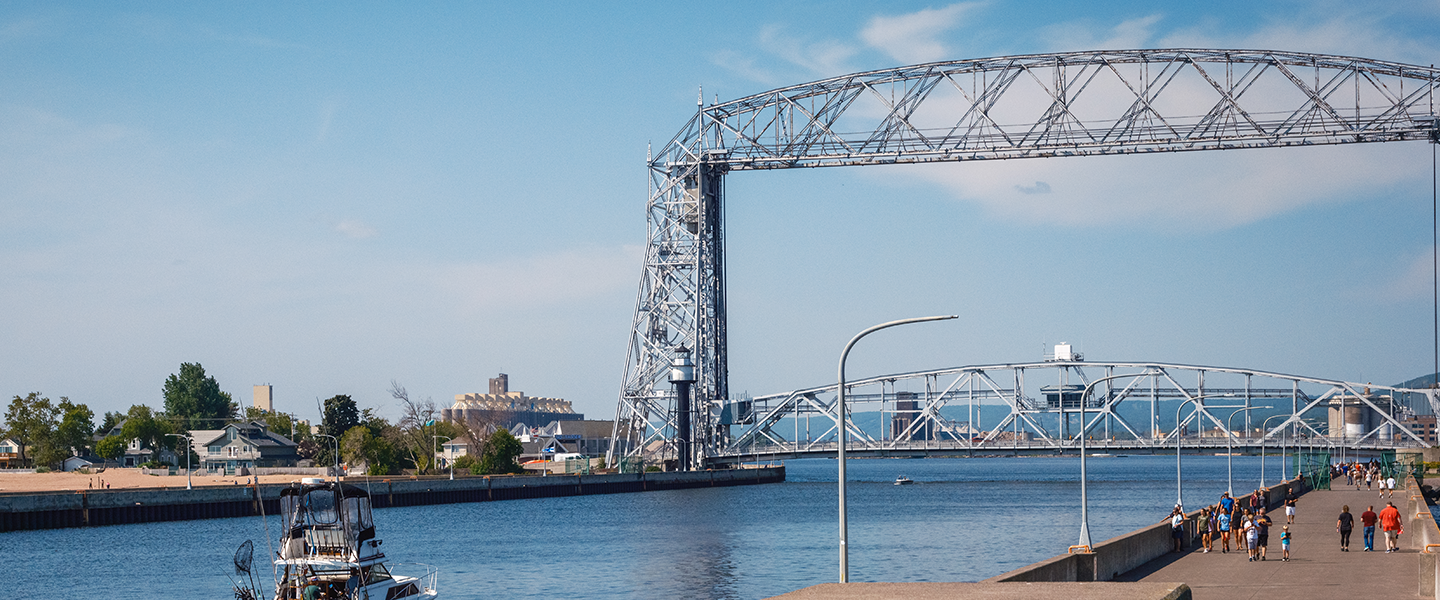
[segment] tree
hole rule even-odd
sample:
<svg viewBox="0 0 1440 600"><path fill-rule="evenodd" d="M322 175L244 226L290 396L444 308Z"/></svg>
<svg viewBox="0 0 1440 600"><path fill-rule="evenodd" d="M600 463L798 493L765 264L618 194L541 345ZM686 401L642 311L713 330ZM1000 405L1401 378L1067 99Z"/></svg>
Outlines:
<svg viewBox="0 0 1440 600"><path fill-rule="evenodd" d="M198 429L214 429L238 415L238 405L228 393L222 391L214 378L206 375L203 367L197 363L182 363L179 374L170 374L163 387L165 413L177 422L182 431Z"/></svg>
<svg viewBox="0 0 1440 600"><path fill-rule="evenodd" d="M24 397L15 395L7 410L5 416L6 435L19 443L19 457L22 464L27 462L27 449L32 456L36 450L49 443L56 426L56 409L48 398L43 398L39 392L32 392Z"/></svg>
<svg viewBox="0 0 1440 600"><path fill-rule="evenodd" d="M97 434L108 435L111 430L117 425L124 421L126 417L126 413L122 412L111 412L107 411L104 415L103 422L95 431Z"/></svg>
<svg viewBox="0 0 1440 600"><path fill-rule="evenodd" d="M393 447L385 437L374 435L370 427L359 425L346 432L340 442L342 455L348 464L364 465L367 475L386 475L396 473L397 462Z"/></svg>
<svg viewBox="0 0 1440 600"><path fill-rule="evenodd" d="M523 473L522 469L515 460L523 453L523 445L509 431L502 428L495 431L490 437L480 460L481 471L486 474Z"/></svg>
<svg viewBox="0 0 1440 600"><path fill-rule="evenodd" d="M117 460L123 456L125 452L127 444L123 438L119 436L107 436L97 443L95 447L95 451L97 455L103 458L111 460Z"/></svg>
<svg viewBox="0 0 1440 600"><path fill-rule="evenodd" d="M434 458L433 449L437 435L454 436L439 433L436 419L438 411L434 402L428 398L423 401L414 401L409 398L407 390L397 382L392 380L391 397L400 402L402 413L398 426L399 449L406 454L418 472L433 471Z"/></svg>
<svg viewBox="0 0 1440 600"><path fill-rule="evenodd" d="M323 401L321 432L338 438L342 436L354 427L361 424L360 413L355 401L348 395L337 395Z"/></svg>
<svg viewBox="0 0 1440 600"><path fill-rule="evenodd" d="M157 450L163 447L169 447L169 440L165 435L174 432L171 425L158 417L151 408L145 405L133 405L128 411L126 420L122 428L122 438L126 440L139 440L142 448L148 448Z"/></svg>
<svg viewBox="0 0 1440 600"><path fill-rule="evenodd" d="M95 414L84 404L72 404L68 399L62 397L61 401L57 407L61 420L55 431L55 445L67 452L76 455L84 454L86 449L92 445L91 433L94 428L93 418Z"/></svg>

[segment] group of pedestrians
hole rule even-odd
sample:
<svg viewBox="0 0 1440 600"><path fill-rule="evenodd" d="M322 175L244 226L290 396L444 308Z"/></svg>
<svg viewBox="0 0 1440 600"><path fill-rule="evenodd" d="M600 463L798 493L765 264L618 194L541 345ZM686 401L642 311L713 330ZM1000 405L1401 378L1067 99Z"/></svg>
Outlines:
<svg viewBox="0 0 1440 600"><path fill-rule="evenodd" d="M1266 561L1270 530L1276 524L1267 513L1265 495L1262 490L1257 490L1238 501L1227 492L1223 493L1219 502L1201 510L1199 524L1204 553L1211 553L1217 540L1220 544L1220 553L1230 553L1233 540L1235 551L1245 550L1249 561ZM1281 561L1289 561L1292 536L1289 525L1294 523L1295 510L1298 500L1293 491L1287 491L1285 502L1286 522L1281 525L1279 538L1282 548ZM1183 514L1177 505L1171 516L1173 533L1176 537L1176 552L1181 551L1180 542L1183 536Z"/></svg>
<svg viewBox="0 0 1440 600"><path fill-rule="evenodd" d="M1368 507L1366 511L1360 515L1360 521L1363 528L1363 551L1373 551L1376 522L1381 526L1385 539L1387 553L1398 552L1398 536L1404 533L1399 511L1392 502L1387 502L1385 508L1378 514L1373 511L1373 506ZM1340 534L1341 551L1349 552L1349 539L1354 527L1355 518L1350 512L1349 505L1344 505L1337 521L1337 530Z"/></svg>
<svg viewBox="0 0 1440 600"><path fill-rule="evenodd" d="M1332 467L1332 480L1336 480L1341 476L1345 477L1347 485L1353 485L1358 492L1363 484L1366 490L1374 491L1378 489L1379 497L1393 497L1396 484L1396 480L1393 474L1386 475L1379 463L1373 460L1367 463L1356 462L1339 464Z"/></svg>

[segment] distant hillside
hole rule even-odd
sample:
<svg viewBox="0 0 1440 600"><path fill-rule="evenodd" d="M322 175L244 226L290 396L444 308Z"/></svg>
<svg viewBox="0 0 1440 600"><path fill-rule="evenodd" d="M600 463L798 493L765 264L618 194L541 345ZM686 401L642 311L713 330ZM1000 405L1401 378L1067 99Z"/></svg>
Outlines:
<svg viewBox="0 0 1440 600"><path fill-rule="evenodd" d="M1392 387L1408 388L1413 389L1428 388L1434 385L1439 374L1431 374L1412 379L1395 385Z"/></svg>

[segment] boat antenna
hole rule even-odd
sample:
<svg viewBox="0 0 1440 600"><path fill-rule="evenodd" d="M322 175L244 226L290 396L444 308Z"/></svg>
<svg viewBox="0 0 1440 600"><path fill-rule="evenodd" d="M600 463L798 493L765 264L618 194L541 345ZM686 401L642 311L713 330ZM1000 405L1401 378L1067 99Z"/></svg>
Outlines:
<svg viewBox="0 0 1440 600"><path fill-rule="evenodd" d="M263 497L260 491L258 473L253 478L255 495L261 518L267 544L267 548L268 556L272 557L269 561L272 566L272 579L278 579L278 568L275 564L274 558L276 555L274 551L268 527L268 520L265 514ZM261 600L264 600L263 592L260 592Z"/></svg>

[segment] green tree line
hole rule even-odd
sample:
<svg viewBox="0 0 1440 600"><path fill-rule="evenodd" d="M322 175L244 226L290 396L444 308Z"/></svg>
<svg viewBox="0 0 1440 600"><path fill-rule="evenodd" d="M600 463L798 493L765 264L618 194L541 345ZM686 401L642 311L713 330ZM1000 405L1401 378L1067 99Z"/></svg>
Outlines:
<svg viewBox="0 0 1440 600"><path fill-rule="evenodd" d="M299 455L323 466L342 461L373 475L389 475L408 470L418 473L440 473L434 451L447 440L466 441L471 453L455 461L454 468L476 474L516 473L522 470L515 461L522 452L520 442L503 429L489 430L440 421L433 400L413 401L403 386L393 382L390 394L400 405L402 415L394 424L367 408L362 410L350 395L337 395L322 401L320 435L313 435L307 426L297 424L291 415L248 408L241 412L237 403L199 363L182 363L178 373L170 375L162 384L163 410L156 410L145 404L134 404L126 412L106 412L97 427L94 413L84 404L74 403L64 396L56 403L38 392L14 396L5 413L3 434L20 444L20 461L25 465L57 468L69 456L91 454L115 461L124 455L131 440L138 440L140 447L157 452L165 448L181 453L190 452L181 438L171 436L201 429L219 429L228 423L253 420L263 422L271 432L296 442Z"/></svg>

